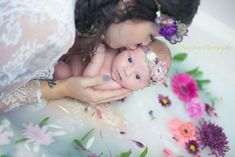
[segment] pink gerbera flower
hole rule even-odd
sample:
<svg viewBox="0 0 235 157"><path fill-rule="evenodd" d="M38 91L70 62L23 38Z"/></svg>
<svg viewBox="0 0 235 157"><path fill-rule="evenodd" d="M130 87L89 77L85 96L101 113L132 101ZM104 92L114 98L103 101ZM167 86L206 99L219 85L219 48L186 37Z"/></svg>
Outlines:
<svg viewBox="0 0 235 157"><path fill-rule="evenodd" d="M205 111L205 106L204 104L200 102L199 98L195 97L197 98L190 99L192 100L190 101L186 104L186 110L189 116L192 118L196 119L201 118Z"/></svg>
<svg viewBox="0 0 235 157"><path fill-rule="evenodd" d="M186 143L190 140L196 140L196 135L195 137L196 132L195 125L194 127L193 123L189 122L186 123L182 121L181 120L176 118L176 119L171 120L169 123L170 129L173 135L173 138L177 141L183 145L185 145L185 143Z"/></svg>
<svg viewBox="0 0 235 157"><path fill-rule="evenodd" d="M179 98L181 100L185 102L187 102L191 100L192 98L197 97L198 97L198 92L197 94L198 89L197 85L195 81L192 76L189 75L185 73L181 73L173 76L171 80L171 86L173 91Z"/></svg>
<svg viewBox="0 0 235 157"><path fill-rule="evenodd" d="M53 142L54 142L53 136L51 132L47 132L47 128L48 127L44 126L41 128L37 125L33 125L31 122L27 127L26 125L25 132L23 134L28 141L41 145L48 145L52 143Z"/></svg>

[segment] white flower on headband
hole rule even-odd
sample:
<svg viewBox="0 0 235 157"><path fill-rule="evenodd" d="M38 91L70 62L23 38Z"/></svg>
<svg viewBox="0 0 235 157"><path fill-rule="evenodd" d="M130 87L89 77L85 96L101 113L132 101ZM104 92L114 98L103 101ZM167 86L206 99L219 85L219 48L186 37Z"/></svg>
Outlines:
<svg viewBox="0 0 235 157"><path fill-rule="evenodd" d="M147 46L140 45L140 48L144 51L147 64L148 65L151 77L150 84L152 84L152 85L157 83L158 82L162 82L160 83L164 82L165 77L167 72L167 68L166 63L165 61L160 61L155 52L151 50L149 50L151 49Z"/></svg>
<svg viewBox="0 0 235 157"><path fill-rule="evenodd" d="M146 58L150 61L154 61L157 57L155 53L151 51L150 51L146 54Z"/></svg>

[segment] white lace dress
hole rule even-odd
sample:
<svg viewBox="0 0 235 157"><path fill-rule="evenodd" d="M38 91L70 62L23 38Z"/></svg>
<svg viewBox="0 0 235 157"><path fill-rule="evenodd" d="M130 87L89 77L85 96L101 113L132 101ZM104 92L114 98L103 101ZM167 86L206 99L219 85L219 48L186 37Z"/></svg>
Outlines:
<svg viewBox="0 0 235 157"><path fill-rule="evenodd" d="M1 0L0 3L0 111L9 111L16 107L27 104L32 103L42 104L43 102L41 98L40 86L39 81L33 79L35 78L46 79L51 79L54 71L53 67L58 59L60 57L67 52L72 45L75 37L74 12L75 0Z"/></svg>

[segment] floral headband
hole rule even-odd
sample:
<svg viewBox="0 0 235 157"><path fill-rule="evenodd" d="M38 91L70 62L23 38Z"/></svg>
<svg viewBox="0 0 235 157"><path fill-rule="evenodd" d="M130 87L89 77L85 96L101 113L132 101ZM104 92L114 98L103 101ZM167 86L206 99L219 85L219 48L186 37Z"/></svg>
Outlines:
<svg viewBox="0 0 235 157"><path fill-rule="evenodd" d="M154 0L158 8L158 10L156 13L155 23L160 26L160 29L159 34L162 36L172 44L177 44L175 43L180 42L183 40L183 36L187 36L188 28L188 27L186 24L182 23L179 21L175 21L172 17L165 15L161 13L161 6L158 0Z"/></svg>
<svg viewBox="0 0 235 157"><path fill-rule="evenodd" d="M146 60L150 71L151 80L150 81L151 86L152 84L156 84L158 82L162 83L164 82L167 71L167 69L166 62L162 61L161 61L157 58L156 53L151 50L150 49L148 46L139 45L141 46L139 46L145 53Z"/></svg>

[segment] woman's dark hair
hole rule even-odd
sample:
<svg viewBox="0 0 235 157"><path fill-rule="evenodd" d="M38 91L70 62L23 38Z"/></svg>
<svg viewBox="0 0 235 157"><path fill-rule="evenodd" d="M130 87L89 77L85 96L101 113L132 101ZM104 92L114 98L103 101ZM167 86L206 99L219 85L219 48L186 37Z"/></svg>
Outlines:
<svg viewBox="0 0 235 157"><path fill-rule="evenodd" d="M95 50L100 41L101 36L112 23L117 23L122 22L126 20L139 20L154 21L158 9L156 4L154 0L125 0L128 2L123 2L123 0L77 0L75 7L75 24L77 31L77 37L80 45L81 51L86 55L92 54ZM161 12L172 17L176 20L180 20L181 22L186 24L190 24L196 13L199 5L200 0L158 0L161 6ZM124 4L124 8L120 7L120 3Z"/></svg>

